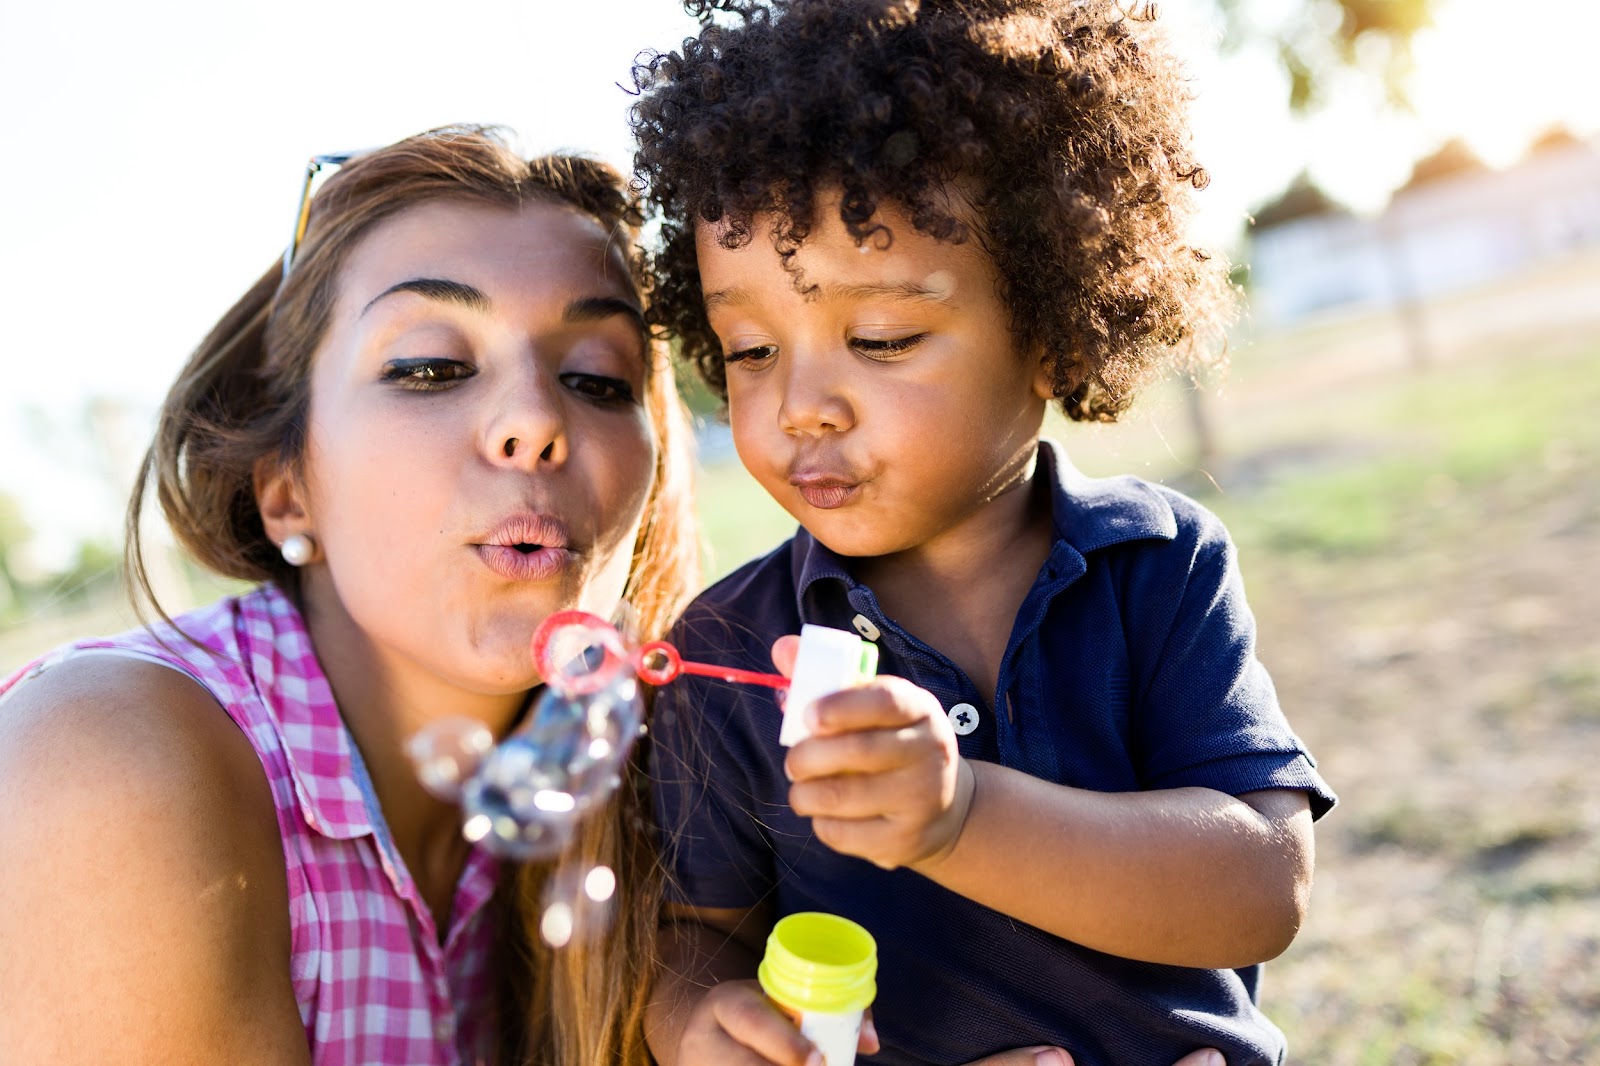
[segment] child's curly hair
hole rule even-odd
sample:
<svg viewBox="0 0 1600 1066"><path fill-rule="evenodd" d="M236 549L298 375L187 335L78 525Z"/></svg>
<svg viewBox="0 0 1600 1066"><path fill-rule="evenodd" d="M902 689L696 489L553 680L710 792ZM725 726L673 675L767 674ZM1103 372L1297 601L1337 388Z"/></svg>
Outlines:
<svg viewBox="0 0 1600 1066"><path fill-rule="evenodd" d="M1186 75L1147 25L1155 16L1145 5L1131 12L1105 0L686 0L703 28L676 53L651 54L634 69L635 180L661 226L651 314L720 397L726 398L723 355L704 313L694 246L696 222L721 223L727 248L749 243L754 215L770 212L777 218L776 248L788 260L810 231L819 192L841 190L841 219L856 240L893 240L874 212L885 199L902 204L918 230L957 243L974 234L997 265L1017 342L1050 353L1056 396L1073 419L1113 421L1153 374L1172 365L1221 361L1218 335L1232 301L1223 264L1185 241L1192 194L1209 180L1188 152ZM956 181L974 212L975 228L952 214L943 191Z"/></svg>

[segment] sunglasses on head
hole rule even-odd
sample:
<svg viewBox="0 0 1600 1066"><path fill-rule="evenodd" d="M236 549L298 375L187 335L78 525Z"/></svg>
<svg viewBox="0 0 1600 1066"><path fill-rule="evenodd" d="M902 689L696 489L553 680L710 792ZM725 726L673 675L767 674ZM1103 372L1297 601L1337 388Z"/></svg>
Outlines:
<svg viewBox="0 0 1600 1066"><path fill-rule="evenodd" d="M330 174L351 161L371 153L375 149L363 149L354 151L313 155L308 162L302 184L295 224L291 240L285 251L282 264L281 277L287 278L307 229L314 188L319 186L318 177L326 171Z"/></svg>

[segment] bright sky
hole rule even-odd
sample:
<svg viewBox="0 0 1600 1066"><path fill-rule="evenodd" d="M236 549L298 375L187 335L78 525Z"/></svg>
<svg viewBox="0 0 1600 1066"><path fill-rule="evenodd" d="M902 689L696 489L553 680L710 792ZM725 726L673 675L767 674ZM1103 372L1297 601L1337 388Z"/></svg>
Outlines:
<svg viewBox="0 0 1600 1066"><path fill-rule="evenodd" d="M122 501L115 480L142 450L150 413L196 340L283 248L308 154L381 144L453 120L497 122L521 131L527 150L582 149L627 166L626 95L619 87L640 49L673 46L693 27L675 0L458 0L448 5L407 0L274 0L270 3L93 0L70 4L0 0L0 97L10 140L0 178L6 220L0 239L0 456L0 491L21 499L41 566L59 564L80 538L111 536ZM1168 0L1163 9L1191 56L1199 93L1196 141L1214 180L1202 226L1217 239L1230 239L1245 211L1269 198L1306 165L1331 193L1358 208L1375 209L1419 155L1460 132L1492 163L1510 162L1538 130L1559 119L1585 134L1600 128L1590 49L1600 34L1600 14L1579 0L1539 4L1537 19L1497 0L1448 0L1439 25L1418 41L1417 120L1377 120L1377 98L1350 90L1326 122L1296 127L1281 114L1282 80L1269 56L1214 57L1217 34L1206 0ZM109 459L88 428L83 411L96 399L129 411Z"/></svg>

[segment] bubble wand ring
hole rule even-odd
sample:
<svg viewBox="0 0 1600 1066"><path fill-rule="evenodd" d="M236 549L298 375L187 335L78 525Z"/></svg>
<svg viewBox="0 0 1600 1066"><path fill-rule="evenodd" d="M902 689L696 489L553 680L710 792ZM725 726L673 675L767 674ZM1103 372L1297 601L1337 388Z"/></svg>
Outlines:
<svg viewBox="0 0 1600 1066"><path fill-rule="evenodd" d="M752 684L781 690L789 688L790 680L782 675L685 660L674 646L664 641L648 642L629 655L616 628L598 616L579 610L565 610L551 614L536 628L531 641L533 659L537 670L547 681L578 695L591 694L608 684L615 670L625 666L650 685L660 687L685 674L715 678L734 683ZM562 631L570 629L582 632L588 637L584 648L603 648L604 661L577 674L563 669L555 648Z"/></svg>
<svg viewBox="0 0 1600 1066"><path fill-rule="evenodd" d="M635 655L630 655L617 628L599 616L580 610L572 609L551 613L537 626L531 640L531 651L536 670L544 681L574 696L592 695L613 682L619 670L627 669L638 673ZM566 631L586 637L573 650L575 654L557 660L560 639ZM585 663L582 670L567 669L567 665L596 647L602 652L602 661L592 664Z"/></svg>

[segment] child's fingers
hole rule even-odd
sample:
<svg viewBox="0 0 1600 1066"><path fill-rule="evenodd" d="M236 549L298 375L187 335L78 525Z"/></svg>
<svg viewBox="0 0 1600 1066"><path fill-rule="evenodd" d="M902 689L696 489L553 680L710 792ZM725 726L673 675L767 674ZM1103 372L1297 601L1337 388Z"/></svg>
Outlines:
<svg viewBox="0 0 1600 1066"><path fill-rule="evenodd" d="M873 1017L869 1008L864 1014L862 1024L858 1038L857 1050L859 1054L868 1055L875 1054L881 1049L881 1045Z"/></svg>
<svg viewBox="0 0 1600 1066"><path fill-rule="evenodd" d="M862 686L839 691L814 702L807 713L813 734L822 736L871 729L890 729L912 724L927 719L943 719L942 711L932 694L902 678L884 675Z"/></svg>
<svg viewBox="0 0 1600 1066"><path fill-rule="evenodd" d="M792 677L800 643L800 638L795 635L786 635L778 638L773 645L771 653L774 665L780 673L786 677Z"/></svg>
<svg viewBox="0 0 1600 1066"><path fill-rule="evenodd" d="M751 1053L750 1062L771 1063L777 1066L812 1066L813 1045L801 1035L795 1025L772 1005L750 981L718 986L709 993L713 1017L720 1028L735 1043ZM719 1054L717 1061L743 1061L734 1057L730 1048L727 1053ZM820 1065L820 1055L814 1062Z"/></svg>
<svg viewBox="0 0 1600 1066"><path fill-rule="evenodd" d="M812 822L813 833L820 842L837 853L862 858L884 869L891 869L912 864L923 856L915 845L917 838L908 838L904 828L887 817L861 818L813 817Z"/></svg>
<svg viewBox="0 0 1600 1066"><path fill-rule="evenodd" d="M939 764L945 761L946 750L931 730L916 724L897 728L881 728L808 738L791 748L785 760L785 770L793 783L845 774L879 774L931 760Z"/></svg>
<svg viewBox="0 0 1600 1066"><path fill-rule="evenodd" d="M921 776L912 771L901 769L890 773L869 775L853 774L840 774L797 783L791 786L789 794L790 805L796 814L813 818L861 819L897 815L906 805L906 798L920 784Z"/></svg>

